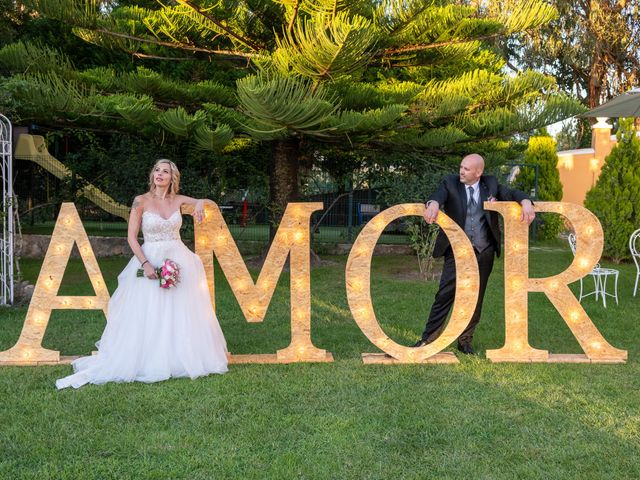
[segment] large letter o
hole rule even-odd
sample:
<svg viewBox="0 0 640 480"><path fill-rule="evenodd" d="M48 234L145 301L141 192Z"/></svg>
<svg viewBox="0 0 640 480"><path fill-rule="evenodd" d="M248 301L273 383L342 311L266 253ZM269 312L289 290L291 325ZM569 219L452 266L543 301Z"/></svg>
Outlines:
<svg viewBox="0 0 640 480"><path fill-rule="evenodd" d="M456 263L456 296L450 321L440 336L431 344L417 348L400 345L388 337L381 328L376 318L371 301L370 286L370 268L374 248L381 234L389 223L404 216L423 216L425 209L424 204L400 204L392 207L380 213L365 226L357 238L350 253L346 268L346 284L349 307L357 324L371 342L398 362L405 363L422 363L445 348L462 333L470 321L477 302L479 286L478 265L470 241L462 229L441 211L437 218L437 223L444 231L451 243Z"/></svg>

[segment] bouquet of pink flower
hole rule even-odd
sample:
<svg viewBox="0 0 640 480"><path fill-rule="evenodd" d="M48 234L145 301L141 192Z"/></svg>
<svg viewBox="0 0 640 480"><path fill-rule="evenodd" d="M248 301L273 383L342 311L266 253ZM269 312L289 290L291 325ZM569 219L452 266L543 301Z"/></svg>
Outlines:
<svg viewBox="0 0 640 480"><path fill-rule="evenodd" d="M160 267L154 269L159 280L159 286L166 289L174 287L179 283L180 277L180 273L179 266L173 261L169 259L165 259ZM137 274L138 278L144 276L144 269L138 269Z"/></svg>

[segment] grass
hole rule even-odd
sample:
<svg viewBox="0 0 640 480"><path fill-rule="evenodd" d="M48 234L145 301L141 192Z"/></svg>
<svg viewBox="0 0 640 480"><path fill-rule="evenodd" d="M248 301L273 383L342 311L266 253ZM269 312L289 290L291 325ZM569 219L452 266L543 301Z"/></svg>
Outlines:
<svg viewBox="0 0 640 480"><path fill-rule="evenodd" d="M627 365L531 364L492 364L483 358L485 349L501 347L504 338L502 262L496 263L475 342L480 356L460 358L460 365L363 366L360 353L377 351L356 326L347 308L344 284L344 258L336 257L333 265L315 268L312 279L312 334L315 345L334 353L334 364L232 365L229 374L194 380L177 379L155 384L110 384L56 392L54 381L70 372L70 367L0 367L0 478L137 478L268 478L369 479L480 478L491 479L546 478L557 479L640 478L640 405L639 321L640 297L631 297L635 267L620 265L619 306L611 302L606 310L591 297L582 302L593 321L610 344L630 351ZM371 289L377 315L386 332L399 343L410 344L419 336L437 285L398 279L416 266L411 257L374 257ZM283 276L263 324L247 324L220 271L216 273L219 318L232 353L271 353L289 344L287 273ZM104 326L104 317L96 312L54 312L43 344L67 354L87 354ZM580 353L578 344L550 303L540 294L529 295L531 345L558 353ZM547 276L568 266L572 254L554 244L531 252L531 275ZM26 308L1 309L0 349L9 348L17 340ZM82 265L73 260L65 273L64 294L89 294ZM126 258L107 258L98 260L111 291ZM39 261L23 261L24 276L34 281L41 265Z"/></svg>

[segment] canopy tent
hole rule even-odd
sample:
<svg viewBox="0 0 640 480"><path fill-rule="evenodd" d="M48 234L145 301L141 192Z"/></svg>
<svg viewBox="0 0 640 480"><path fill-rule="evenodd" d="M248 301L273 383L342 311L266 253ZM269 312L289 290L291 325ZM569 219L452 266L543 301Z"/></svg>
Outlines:
<svg viewBox="0 0 640 480"><path fill-rule="evenodd" d="M605 117L610 118L633 117L640 117L640 88L635 88L610 100L599 106L580 115L580 117Z"/></svg>

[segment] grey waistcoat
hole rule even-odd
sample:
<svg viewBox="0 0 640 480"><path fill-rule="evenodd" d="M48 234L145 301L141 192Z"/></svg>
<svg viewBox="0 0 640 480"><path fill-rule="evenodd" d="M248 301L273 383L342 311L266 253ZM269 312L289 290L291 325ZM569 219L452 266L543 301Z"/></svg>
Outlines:
<svg viewBox="0 0 640 480"><path fill-rule="evenodd" d="M476 202L472 207L472 204L468 199L467 204L466 221L465 219L464 231L471 241L474 248L480 253L490 245L489 236L489 228L482 208L479 202Z"/></svg>

